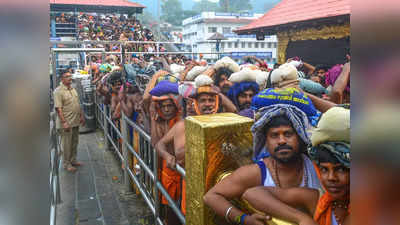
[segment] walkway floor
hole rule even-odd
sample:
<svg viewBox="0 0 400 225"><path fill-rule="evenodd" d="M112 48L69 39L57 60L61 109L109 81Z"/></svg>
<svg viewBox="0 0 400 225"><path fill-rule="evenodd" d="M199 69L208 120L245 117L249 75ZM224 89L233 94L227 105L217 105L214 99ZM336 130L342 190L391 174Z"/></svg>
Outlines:
<svg viewBox="0 0 400 225"><path fill-rule="evenodd" d="M74 173L68 172L60 167L60 188L62 202L57 207L57 225L143 225L154 224L152 213L142 198L134 193L125 191L123 183L123 174L121 168L121 163L118 157L114 151L106 150L101 131L80 135L77 160L84 164Z"/></svg>

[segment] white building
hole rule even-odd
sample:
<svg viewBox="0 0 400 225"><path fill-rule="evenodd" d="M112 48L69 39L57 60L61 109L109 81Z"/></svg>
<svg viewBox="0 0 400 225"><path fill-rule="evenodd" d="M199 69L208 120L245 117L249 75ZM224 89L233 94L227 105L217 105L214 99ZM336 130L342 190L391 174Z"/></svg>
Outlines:
<svg viewBox="0 0 400 225"><path fill-rule="evenodd" d="M207 40L217 32L223 35L228 40L222 40L220 46L220 57L227 55L237 60L247 55L254 55L265 60L270 64L276 63L277 53L277 40L276 36L265 36L265 40L261 41L257 41L255 35L236 35L233 31L245 25L262 16L264 14L242 13L228 13L204 12L199 15L183 20L183 41L186 46L186 50L200 53L204 53L204 58L209 62L215 62L218 57L216 46L216 41Z"/></svg>

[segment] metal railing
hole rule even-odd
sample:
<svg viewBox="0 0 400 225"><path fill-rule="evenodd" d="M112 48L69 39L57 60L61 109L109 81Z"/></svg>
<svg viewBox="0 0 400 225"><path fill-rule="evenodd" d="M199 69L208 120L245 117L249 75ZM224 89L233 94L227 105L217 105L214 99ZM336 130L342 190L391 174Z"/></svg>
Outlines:
<svg viewBox="0 0 400 225"><path fill-rule="evenodd" d="M111 146L117 154L124 166L124 183L127 190L132 190L132 181L138 190L153 214L156 224L162 225L164 224L160 215L160 201L159 194L165 197L168 202L168 204L175 213L182 224L185 224L185 217L180 209L180 206L171 197L159 179L158 166L158 156L156 151L151 145L151 136L141 127L128 118L123 112L121 112L120 127L119 129L112 119L110 109L108 105L101 104L97 95L96 98L96 114L97 121L103 131L106 147ZM132 142L135 131L139 137L138 146L133 146ZM186 172L181 166L177 165L177 170L184 180ZM137 161L137 166L130 167L132 161L131 154ZM132 135L129 135L128 128L132 128ZM119 140L121 140L121 150L119 147ZM113 132L117 136L112 136Z"/></svg>
<svg viewBox="0 0 400 225"><path fill-rule="evenodd" d="M61 161L59 147L60 145L58 136L56 132L55 117L55 111L50 114L51 121L50 124L50 140L49 144L50 158L50 187L50 225L56 225L57 206L61 201L60 191L59 172L59 166Z"/></svg>

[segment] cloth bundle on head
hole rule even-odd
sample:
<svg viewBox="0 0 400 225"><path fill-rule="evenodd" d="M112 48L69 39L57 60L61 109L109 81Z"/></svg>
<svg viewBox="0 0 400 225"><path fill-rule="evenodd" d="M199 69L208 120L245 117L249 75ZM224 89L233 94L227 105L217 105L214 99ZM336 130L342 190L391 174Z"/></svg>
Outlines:
<svg viewBox="0 0 400 225"><path fill-rule="evenodd" d="M334 86L334 85L336 81L340 75L342 71L342 65L336 65L329 69L325 76L325 82L326 86ZM350 84L351 83L347 84L345 91L350 92Z"/></svg>
<svg viewBox="0 0 400 225"><path fill-rule="evenodd" d="M266 87L268 78L270 74L270 72L266 72L260 71L262 72L258 72L256 76L256 81L257 83L260 87L260 89L265 89Z"/></svg>
<svg viewBox="0 0 400 225"><path fill-rule="evenodd" d="M251 128L251 132L253 133L253 158L255 159L259 158L259 155L263 154L263 151L269 152L265 147L266 136L264 128L271 121L278 116L286 116L292 124L293 128L294 128L298 135L303 141L307 145L311 142L307 131L310 127L309 121L306 114L301 110L293 105L285 104L274 104L259 109L256 111L255 118L255 122Z"/></svg>
<svg viewBox="0 0 400 225"><path fill-rule="evenodd" d="M183 66L176 64L171 64L170 67L171 71L173 74L177 73L181 73L183 70L184 72L185 66Z"/></svg>
<svg viewBox="0 0 400 225"><path fill-rule="evenodd" d="M239 66L240 70L246 69L255 70L259 70L259 67L253 64L244 64Z"/></svg>
<svg viewBox="0 0 400 225"><path fill-rule="evenodd" d="M168 94L173 94L177 95L179 94L178 89L178 83L173 83L166 80L162 80L164 81L159 82L149 93L153 96L159 97Z"/></svg>
<svg viewBox="0 0 400 225"><path fill-rule="evenodd" d="M339 107L333 107L323 114L318 124L317 128L313 130L311 135L312 147L308 148L309 157L318 163L318 152L324 150L330 152L341 164L350 169L351 156L350 153L350 110ZM314 220L318 222L318 224L332 224L332 213L334 208L333 203L334 199L327 190L319 200L314 215ZM317 166L317 173L320 177L320 172ZM350 215L350 206L347 211Z"/></svg>
<svg viewBox="0 0 400 225"><path fill-rule="evenodd" d="M214 65L214 68L217 70L223 67L224 67L232 71L232 72L236 72L240 71L240 68L238 64L233 60L229 57L226 56L216 62Z"/></svg>
<svg viewBox="0 0 400 225"><path fill-rule="evenodd" d="M328 92L325 87L324 87L320 84L311 80L300 78L299 79L299 87L303 90L307 92L315 95L320 96L323 94L327 94Z"/></svg>
<svg viewBox="0 0 400 225"><path fill-rule="evenodd" d="M195 85L194 82L184 82L180 84L179 85L178 89L179 95L180 95L184 98L189 98L189 96L191 96L195 95L196 91Z"/></svg>
<svg viewBox="0 0 400 225"><path fill-rule="evenodd" d="M260 92L253 97L252 104L251 108L255 111L263 107L278 104L286 104L291 105L296 107L305 113L311 122L317 120L318 115L317 111L312 102L310 98L298 90L294 88L277 89L269 88Z"/></svg>
<svg viewBox="0 0 400 225"><path fill-rule="evenodd" d="M295 66L292 65L288 63L286 63L281 65L278 69L273 70L270 75L269 78L273 87L284 88L290 87L294 87L299 84L298 77L298 72Z"/></svg>
<svg viewBox="0 0 400 225"><path fill-rule="evenodd" d="M321 117L317 127L312 132L312 138L311 136L312 145L315 146L325 142L343 142L350 143L350 110L342 107L334 107L324 113Z"/></svg>
<svg viewBox="0 0 400 225"><path fill-rule="evenodd" d="M168 81L172 83L178 83L179 79L179 78L174 75L170 74L165 74L167 75L161 76L158 78L157 77L156 84L157 84L161 82L162 81Z"/></svg>
<svg viewBox="0 0 400 225"><path fill-rule="evenodd" d="M256 78L258 73L262 71L256 70L252 70L248 68L245 68L237 72L231 74L229 78L229 81L236 83L247 81L250 82L256 82Z"/></svg>
<svg viewBox="0 0 400 225"><path fill-rule="evenodd" d="M192 81L193 80L199 75L203 73L203 72L207 70L207 67L205 66L195 66L187 73L186 78L186 80Z"/></svg>

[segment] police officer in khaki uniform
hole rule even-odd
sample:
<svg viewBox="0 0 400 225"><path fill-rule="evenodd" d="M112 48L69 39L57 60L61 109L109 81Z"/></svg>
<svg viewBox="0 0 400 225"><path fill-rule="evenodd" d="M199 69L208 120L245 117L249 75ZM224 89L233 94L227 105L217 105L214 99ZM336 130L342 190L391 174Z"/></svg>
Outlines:
<svg viewBox="0 0 400 225"><path fill-rule="evenodd" d="M64 168L70 172L76 171L76 166L80 166L83 164L76 161L77 149L78 144L79 140L79 125L85 123L83 111L82 111L80 106L78 94L76 90L71 87L72 81L72 74L64 70L61 75L61 82L60 86L55 89L54 94L54 100L55 108L57 112L57 116L56 127L61 137L61 142L63 153L63 164Z"/></svg>

